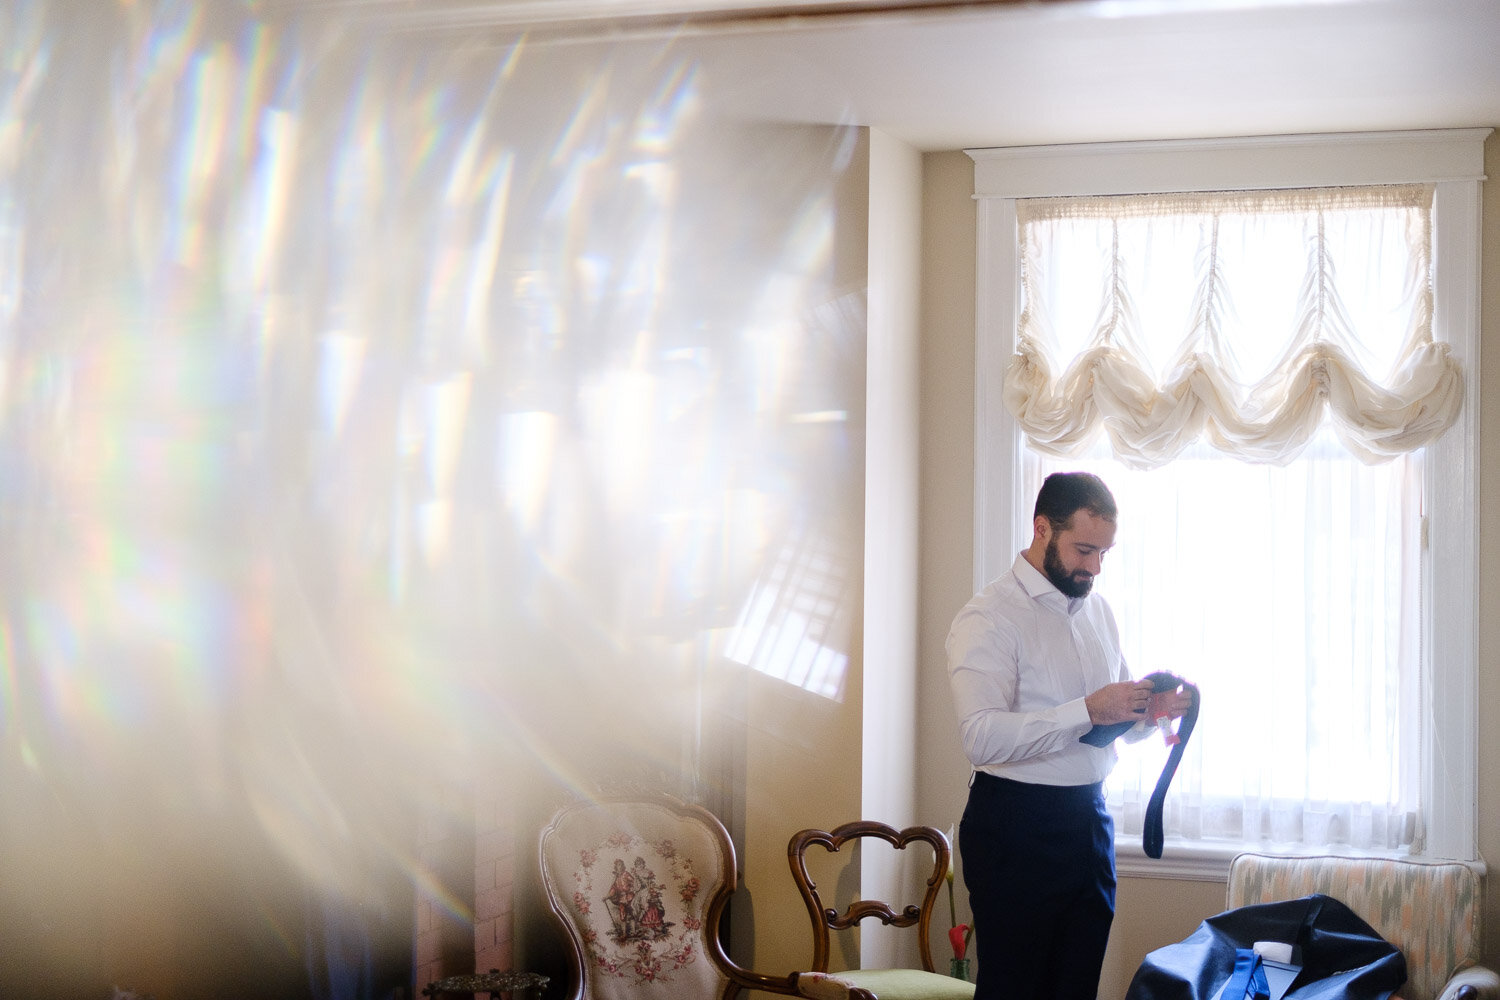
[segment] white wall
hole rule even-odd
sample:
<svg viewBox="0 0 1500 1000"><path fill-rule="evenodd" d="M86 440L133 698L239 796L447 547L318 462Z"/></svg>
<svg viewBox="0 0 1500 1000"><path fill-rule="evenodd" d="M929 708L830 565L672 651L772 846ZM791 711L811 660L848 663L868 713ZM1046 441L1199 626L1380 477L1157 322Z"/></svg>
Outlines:
<svg viewBox="0 0 1500 1000"><path fill-rule="evenodd" d="M976 216L972 199L973 163L960 154L929 154L923 158L921 421L921 582L919 596L918 678L919 742L917 782L920 811L933 824L956 830L966 801L969 765L963 754L949 692L944 642L951 619L972 595L973 564L972 537L974 481L974 257ZM968 922L969 913L962 880L962 860L955 847L958 922ZM948 954L945 936L939 938L942 954Z"/></svg>
<svg viewBox="0 0 1500 1000"><path fill-rule="evenodd" d="M918 396L919 348L918 306L921 157L914 149L877 131L870 134L869 260L865 520L865 584L862 818L880 820L900 829L916 821L917 678L912 668L916 657ZM868 920L861 932L861 965L871 969L917 963L915 936ZM871 848L864 851L861 884L865 897L889 900L901 899L908 883L898 854Z"/></svg>

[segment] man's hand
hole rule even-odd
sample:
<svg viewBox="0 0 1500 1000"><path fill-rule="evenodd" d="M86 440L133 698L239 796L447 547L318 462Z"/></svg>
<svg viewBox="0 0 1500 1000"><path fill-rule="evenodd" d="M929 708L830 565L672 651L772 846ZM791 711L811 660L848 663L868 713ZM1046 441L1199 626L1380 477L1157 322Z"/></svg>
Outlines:
<svg viewBox="0 0 1500 1000"><path fill-rule="evenodd" d="M1106 725L1124 722L1136 722L1145 719L1146 711L1153 689L1151 681L1126 681L1106 685L1086 697L1085 701L1092 725Z"/></svg>
<svg viewBox="0 0 1500 1000"><path fill-rule="evenodd" d="M1149 708L1148 714L1153 717L1160 715L1164 715L1174 720L1182 717L1191 706L1192 702L1191 696L1180 687L1172 691L1163 692L1156 695Z"/></svg>

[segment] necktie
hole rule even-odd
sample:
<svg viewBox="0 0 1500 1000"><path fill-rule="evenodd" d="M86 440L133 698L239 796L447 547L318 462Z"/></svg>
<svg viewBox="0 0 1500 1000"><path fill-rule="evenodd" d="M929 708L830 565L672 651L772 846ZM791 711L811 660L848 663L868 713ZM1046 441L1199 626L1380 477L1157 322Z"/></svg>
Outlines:
<svg viewBox="0 0 1500 1000"><path fill-rule="evenodd" d="M1222 993L1223 1000L1268 1000L1270 993L1269 984L1259 956L1253 949L1236 949L1235 970Z"/></svg>
<svg viewBox="0 0 1500 1000"><path fill-rule="evenodd" d="M1161 693L1182 687L1190 698L1190 706L1179 722L1176 739L1147 807L1143 835L1143 849L1150 858L1157 859L1162 856L1164 837L1162 813L1168 788L1181 760L1199 713L1200 693L1196 686L1166 672L1149 674L1145 679L1152 681L1154 692ZM1115 724L1095 726L1081 737L1080 741L1096 746L1106 746L1136 724L1125 722Z"/></svg>

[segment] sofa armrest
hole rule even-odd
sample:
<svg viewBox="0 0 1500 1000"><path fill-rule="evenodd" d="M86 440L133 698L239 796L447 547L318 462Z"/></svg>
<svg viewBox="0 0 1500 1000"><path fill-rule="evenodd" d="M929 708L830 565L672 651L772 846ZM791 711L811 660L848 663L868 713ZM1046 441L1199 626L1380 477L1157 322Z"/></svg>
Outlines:
<svg viewBox="0 0 1500 1000"><path fill-rule="evenodd" d="M1500 1000L1500 976L1494 971L1484 966L1472 966L1454 974L1445 985L1438 1000Z"/></svg>

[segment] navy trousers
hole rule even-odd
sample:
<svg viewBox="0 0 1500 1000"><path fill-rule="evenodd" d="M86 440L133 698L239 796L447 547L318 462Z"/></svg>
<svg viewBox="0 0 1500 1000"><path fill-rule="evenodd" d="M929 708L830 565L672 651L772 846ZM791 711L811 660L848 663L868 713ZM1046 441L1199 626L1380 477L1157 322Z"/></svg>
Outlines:
<svg viewBox="0 0 1500 1000"><path fill-rule="evenodd" d="M1105 807L1102 784L1061 787L1021 783L976 771L958 836L964 872L974 919L974 941L977 960L976 1000L1095 1000L1115 904L1116 881L1113 845L1113 822Z"/></svg>

